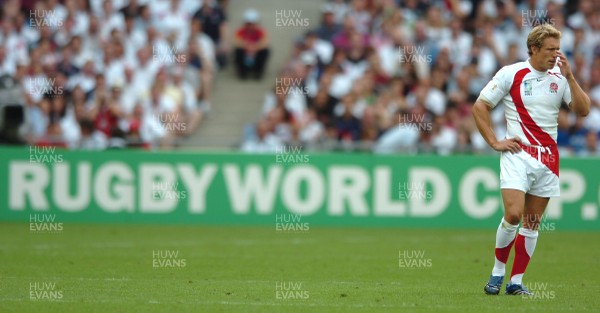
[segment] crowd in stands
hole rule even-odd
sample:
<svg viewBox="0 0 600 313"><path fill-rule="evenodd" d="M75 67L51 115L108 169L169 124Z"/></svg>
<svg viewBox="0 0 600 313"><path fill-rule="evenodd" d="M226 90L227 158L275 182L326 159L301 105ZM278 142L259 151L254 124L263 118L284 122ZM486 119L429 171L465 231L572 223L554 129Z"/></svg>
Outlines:
<svg viewBox="0 0 600 313"><path fill-rule="evenodd" d="M493 1L361 0L334 0L324 2L319 21L312 21L302 36L293 42L292 52L278 74L272 89L266 95L260 120L245 131L241 150L253 152L275 152L288 145L301 146L306 149L331 149L373 151L377 153L481 153L491 151L478 132L471 116L471 108L483 87L502 66L528 59L526 39L531 28L542 23L550 23L562 32L561 50L567 57L578 82L591 98L592 108L587 118L575 117L563 103L558 119L558 144L562 155L600 155L599 139L600 123L600 2L588 0ZM499 104L492 114L495 133L501 139L506 133L503 107ZM250 15L249 23L255 23L256 18Z"/></svg>
<svg viewBox="0 0 600 313"><path fill-rule="evenodd" d="M132 146L151 147L172 147L179 138L192 134L211 107L211 91L215 76L227 63L227 56L231 53L227 39L227 0L4 0L0 6L0 76L8 75L17 81L23 96L25 122L19 131L28 144L61 146L78 149L100 149Z"/></svg>

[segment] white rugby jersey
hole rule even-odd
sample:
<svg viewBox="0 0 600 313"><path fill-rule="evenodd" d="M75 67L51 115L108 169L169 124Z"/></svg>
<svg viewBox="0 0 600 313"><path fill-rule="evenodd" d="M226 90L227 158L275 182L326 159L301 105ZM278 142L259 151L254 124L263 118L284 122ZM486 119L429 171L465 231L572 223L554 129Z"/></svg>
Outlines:
<svg viewBox="0 0 600 313"><path fill-rule="evenodd" d="M535 70L528 61L525 61L506 66L499 70L493 78L480 93L481 98L495 107L501 100L504 104L507 123L507 131L506 138L518 137L525 145L544 146L555 145L557 136L557 120L560 107L563 100L569 107L571 103L571 93L566 78L560 73L560 69L556 66L551 70L543 72Z"/></svg>

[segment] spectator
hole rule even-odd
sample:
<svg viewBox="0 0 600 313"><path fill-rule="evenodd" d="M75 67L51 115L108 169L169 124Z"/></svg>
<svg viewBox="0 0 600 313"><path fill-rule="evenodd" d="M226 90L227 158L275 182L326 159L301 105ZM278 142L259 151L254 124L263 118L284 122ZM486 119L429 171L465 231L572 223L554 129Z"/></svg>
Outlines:
<svg viewBox="0 0 600 313"><path fill-rule="evenodd" d="M120 128L116 127L111 130L111 135L109 139L108 138L107 148L110 149L122 149L127 147L127 142L125 138L125 132Z"/></svg>
<svg viewBox="0 0 600 313"><path fill-rule="evenodd" d="M192 78L188 79L196 86L195 93L200 101L201 108L205 111L210 111L212 107L210 98L215 74L214 61L214 53L210 39L207 39L205 35L201 34L199 27L200 23L196 22L192 22L196 26L192 28L192 36L189 43L188 50L188 60L186 60L191 66L188 72Z"/></svg>
<svg viewBox="0 0 600 313"><path fill-rule="evenodd" d="M88 146L101 147L99 132L106 138L112 138L110 146L122 146L127 134L136 133L145 146L173 146L173 135L183 135L181 131L173 133L173 124L190 126L185 135L196 129L202 114L198 106L210 107L210 92L214 78L215 51L211 38L203 33L202 27L191 28L191 15L201 7L198 2L177 0L150 2L144 6L139 0L123 1L100 0L88 2L72 0L45 0L32 3L15 1L3 2L0 7L0 75L8 73L19 81L25 102L25 136L30 143L49 140L49 136L63 141L70 147ZM196 20L200 25L202 20L209 26L215 21L211 12ZM166 73L160 69L176 64L181 70L177 73ZM26 16L26 11L33 9L46 14ZM198 60L191 60L193 55L202 55ZM194 44L188 45L188 38L193 38ZM92 130L88 126L90 120L93 124ZM217 35L223 37L222 28Z"/></svg>
<svg viewBox="0 0 600 313"><path fill-rule="evenodd" d="M96 101L89 113L90 118L94 120L94 124L95 128L104 134L107 138L109 138L113 128L118 126L117 124L121 112L117 100L119 91L119 87L114 87L110 95L104 90L97 90L95 96Z"/></svg>
<svg viewBox="0 0 600 313"><path fill-rule="evenodd" d="M154 117L149 110L145 110L143 104L139 103L134 106L132 114L127 120L127 127L128 131L127 136L134 146L149 147L154 147L159 146L168 147L171 142L171 137L169 136L167 131L158 118Z"/></svg>
<svg viewBox="0 0 600 313"><path fill-rule="evenodd" d="M444 115L436 116L433 126L431 142L432 147L434 148L437 154L442 155L448 155L452 153L455 149L457 144L458 139L458 135L455 129L447 124L446 118Z"/></svg>
<svg viewBox="0 0 600 313"><path fill-rule="evenodd" d="M79 144L79 148L83 150L102 150L107 148L108 142L106 136L101 132L95 129L93 121L88 119L84 119L80 122L81 134L81 139Z"/></svg>
<svg viewBox="0 0 600 313"><path fill-rule="evenodd" d="M6 48L2 46L0 46L0 72L8 74L14 75L16 71L16 64L13 60L8 58L8 56L6 52Z"/></svg>
<svg viewBox="0 0 600 313"><path fill-rule="evenodd" d="M316 31L308 31L305 36L304 42L307 52L313 52L318 60L318 64L326 64L330 63L333 55L333 45L329 41L321 39L318 35Z"/></svg>
<svg viewBox="0 0 600 313"><path fill-rule="evenodd" d="M360 120L353 115L354 103L354 96L350 95L347 95L342 102L343 108L343 112L339 117L335 118L335 125L337 132L337 136L338 140L345 141L355 141L359 139L361 133L361 129Z"/></svg>
<svg viewBox="0 0 600 313"><path fill-rule="evenodd" d="M80 122L86 118L87 112L85 95L81 88L76 87L71 93L68 99L68 103L65 117L62 120L61 125L63 132L63 138L69 148L76 148L81 138L81 133Z"/></svg>
<svg viewBox="0 0 600 313"><path fill-rule="evenodd" d="M589 131L586 136L586 141L585 148L578 153L579 156L600 156L599 139L599 133L594 131Z"/></svg>
<svg viewBox="0 0 600 313"><path fill-rule="evenodd" d="M244 15L245 24L236 31L235 38L235 64L238 75L241 79L246 79L249 74L253 74L255 78L260 79L262 78L269 55L268 43L268 37L265 29L259 25L259 13L253 9L247 9Z"/></svg>
<svg viewBox="0 0 600 313"><path fill-rule="evenodd" d="M583 124L585 120L581 117L577 117L573 126L572 124L569 134L569 147L574 154L578 154L585 150L586 144L586 138L589 130L585 128Z"/></svg>
<svg viewBox="0 0 600 313"><path fill-rule="evenodd" d="M203 113L199 105L194 88L184 80L184 68L178 67L173 69L172 76L172 81L165 91L165 94L169 95L178 104L179 110L182 114L178 115L181 125L178 135L188 136L193 133L198 126L203 116Z"/></svg>
<svg viewBox="0 0 600 313"><path fill-rule="evenodd" d="M261 120L256 126L256 137L246 140L242 145L242 151L246 152L259 153L275 153L277 149L282 147L282 142L270 131L271 127L270 122L266 120Z"/></svg>
<svg viewBox="0 0 600 313"><path fill-rule="evenodd" d="M410 123L406 121L406 117L410 115L407 110L401 110L397 112L395 120L397 123L385 131L383 135L379 138L374 147L374 152L380 154L404 153L408 152L413 153L417 153L416 145L419 138L419 132L417 127L415 127Z"/></svg>
<svg viewBox="0 0 600 313"><path fill-rule="evenodd" d="M569 146L570 127L569 118L569 112L567 108L561 107L559 112L557 122L558 120L557 131L557 144L560 155L572 155L572 152Z"/></svg>
<svg viewBox="0 0 600 313"><path fill-rule="evenodd" d="M305 112L303 118L299 121L298 125L299 131L298 138L300 142L304 145L313 146L319 143L324 135L325 129L323 125L317 118L316 112L314 108L308 108Z"/></svg>
<svg viewBox="0 0 600 313"><path fill-rule="evenodd" d="M337 34L341 29L341 27L335 20L334 10L332 6L325 6L322 11L322 15L321 24L315 31L316 35L321 39L326 41L331 42L335 34Z"/></svg>
<svg viewBox="0 0 600 313"><path fill-rule="evenodd" d="M472 104L485 84L500 67L527 58L527 49L520 43L535 23L553 22L563 30L565 49L573 67L579 68L577 79L594 100L594 91L600 88L600 53L595 54L600 26L595 13L600 7L592 2L580 5L582 13L564 15L564 2L546 1L529 4L513 1L481 1L474 4L465 1L442 3L426 1L401 1L331 0L323 6L320 26L296 41L279 77L275 89L287 87L289 80L300 82L306 87L306 107L289 95L273 94L268 96L263 107L263 115L276 105L281 105L290 110L297 119L298 134L302 134L305 127L316 124L304 123L305 114L313 115L325 127L320 142L326 148L342 145L364 147L375 141L374 150L378 152L400 150L393 148L386 150L380 142L392 143L399 132L391 125L396 123L394 112L405 112L402 131L413 135L418 143L411 152L432 152L447 154L454 152L487 152L489 149L473 125L470 112ZM595 104L586 120L571 121L560 113L558 144L565 149L579 151L584 147L584 135L590 130L596 132L600 114ZM493 110L491 116L497 136L502 137L506 133L504 117L501 109ZM527 18L522 13L533 8L546 15ZM295 72L297 64L306 63L307 72Z"/></svg>
<svg viewBox="0 0 600 313"><path fill-rule="evenodd" d="M201 8L194 14L193 18L201 22L203 31L211 38L216 48L216 59L220 68L224 68L227 64L227 57L229 53L229 45L227 39L228 28L227 17L223 9L219 6L215 0L204 0Z"/></svg>

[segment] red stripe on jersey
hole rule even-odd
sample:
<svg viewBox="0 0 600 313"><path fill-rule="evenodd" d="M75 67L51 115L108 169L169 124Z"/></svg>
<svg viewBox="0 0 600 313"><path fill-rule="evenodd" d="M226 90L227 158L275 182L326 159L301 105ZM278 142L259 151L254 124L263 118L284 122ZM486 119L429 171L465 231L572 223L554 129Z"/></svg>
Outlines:
<svg viewBox="0 0 600 313"><path fill-rule="evenodd" d="M531 71L527 67L518 71L515 75L513 83L510 90L510 94L515 105L520 118L520 124L526 137L532 146L539 142L539 145L546 146L556 145L556 144L552 137L538 126L529 114L522 100L520 91L523 78Z"/></svg>

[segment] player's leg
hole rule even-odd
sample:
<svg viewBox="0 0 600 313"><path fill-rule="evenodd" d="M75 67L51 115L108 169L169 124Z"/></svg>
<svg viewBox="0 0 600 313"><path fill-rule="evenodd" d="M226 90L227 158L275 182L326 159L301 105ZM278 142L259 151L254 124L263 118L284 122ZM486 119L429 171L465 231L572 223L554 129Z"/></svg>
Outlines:
<svg viewBox="0 0 600 313"><path fill-rule="evenodd" d="M505 211L504 216L498 228L496 238L496 247L495 252L496 260L492 275L500 276L504 276L505 272L505 265L507 261L516 236L518 227L524 212L524 208L526 203L525 198L525 194L522 190L508 189L502 189L502 195Z"/></svg>
<svg viewBox="0 0 600 313"><path fill-rule="evenodd" d="M535 249L538 235L538 227L548 203L549 198L536 196L531 194L526 194L525 199L525 208L523 216L523 224L515 241L515 257L511 273L511 285L515 285L518 287L513 287L507 286L507 293L515 294L509 289L517 290L518 288L522 289L522 279L526 269Z"/></svg>
<svg viewBox="0 0 600 313"><path fill-rule="evenodd" d="M490 279L483 290L488 294L499 294L505 273L505 269L508 258L515 239L521 216L523 215L525 202L525 192L515 189L502 189L502 196L505 210L504 215L497 230L496 237L494 265Z"/></svg>
<svg viewBox="0 0 600 313"><path fill-rule="evenodd" d="M523 158L523 153L518 153L502 152L500 159L500 185L504 206L504 215L498 228L496 233L494 267L487 283L484 287L485 294L495 295L499 294L503 281L505 273L505 267L512 247L514 242L520 220L524 212L525 202L525 193L530 189L526 159Z"/></svg>

